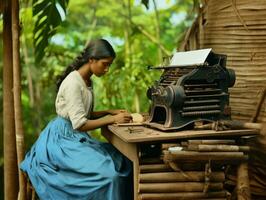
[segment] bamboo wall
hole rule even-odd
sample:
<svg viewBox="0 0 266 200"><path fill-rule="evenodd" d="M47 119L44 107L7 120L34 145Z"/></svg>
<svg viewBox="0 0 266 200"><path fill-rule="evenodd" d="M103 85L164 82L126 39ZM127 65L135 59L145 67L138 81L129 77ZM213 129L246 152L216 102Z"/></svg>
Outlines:
<svg viewBox="0 0 266 200"><path fill-rule="evenodd" d="M217 53L227 54L227 67L235 70L236 74L236 82L234 87L230 91L230 103L232 111L232 119L249 121L255 113L256 107L266 87L266 0L223 0L219 1L215 0L208 0L203 2L203 7L200 9L199 16L188 31L179 50L189 50L203 48L212 48ZM266 122L266 102L264 99L258 118L257 122Z"/></svg>

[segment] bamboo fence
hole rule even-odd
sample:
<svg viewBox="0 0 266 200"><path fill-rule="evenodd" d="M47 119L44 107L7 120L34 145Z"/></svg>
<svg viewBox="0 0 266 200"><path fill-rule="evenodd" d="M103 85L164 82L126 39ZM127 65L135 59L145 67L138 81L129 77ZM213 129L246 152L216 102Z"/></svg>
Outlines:
<svg viewBox="0 0 266 200"><path fill-rule="evenodd" d="M232 114L232 118L237 120L250 121L255 112L260 100L263 95L266 85L266 1L262 0L253 0L252 2L247 0L223 0L219 1L211 0L205 0L201 9L198 17L188 31L179 50L190 50L204 48L212 48L215 53L227 54L227 67L235 70L236 74L236 82L233 88L230 88L230 102ZM266 102L263 98L257 118L257 122L266 122Z"/></svg>
<svg viewBox="0 0 266 200"><path fill-rule="evenodd" d="M201 0L202 5L199 9L199 15L187 32L178 51L191 50L205 48L212 48L215 53L227 54L227 67L235 70L236 76L236 81L234 87L229 89L230 93L230 103L232 115L232 119L244 121L261 122L264 124L266 123L266 101L265 97L266 91L266 0L255 0L251 1L247 0ZM265 165L266 145L266 125L261 131L261 137L250 143L252 149L249 164L249 169L252 199L266 199L266 169Z"/></svg>

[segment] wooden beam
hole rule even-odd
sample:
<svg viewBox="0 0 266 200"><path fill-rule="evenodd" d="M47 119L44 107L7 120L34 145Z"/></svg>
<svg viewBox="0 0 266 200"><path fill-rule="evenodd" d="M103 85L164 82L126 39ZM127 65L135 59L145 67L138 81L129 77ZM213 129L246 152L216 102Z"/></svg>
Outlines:
<svg viewBox="0 0 266 200"><path fill-rule="evenodd" d="M237 199L240 200L250 200L251 198L250 188L248 172L248 163L242 163L238 166L237 173Z"/></svg>
<svg viewBox="0 0 266 200"><path fill-rule="evenodd" d="M139 186L139 193L166 193L185 192L202 192L204 189L205 183L201 182L174 182L170 183L140 183ZM218 183L210 183L209 188L210 191L219 191L223 190L223 183L222 183L216 182Z"/></svg>
<svg viewBox="0 0 266 200"><path fill-rule="evenodd" d="M183 192L177 193L148 193L140 194L140 199L143 200L168 200L179 199L186 200L197 199L212 198L227 199L226 196L227 198L229 194L225 191L221 191L217 192L211 192L207 193L199 192L186 192L188 193Z"/></svg>
<svg viewBox="0 0 266 200"><path fill-rule="evenodd" d="M176 151L178 152L169 153L165 153L164 156L163 155L165 161L175 161L180 160L199 161L210 161L208 160L217 161L224 161L224 162L232 160L234 161L239 160L239 161L243 161L248 159L248 156L243 154L243 152L204 152L184 151Z"/></svg>
<svg viewBox="0 0 266 200"><path fill-rule="evenodd" d="M140 174L140 182L143 183L161 183L180 182L201 182L205 181L205 172L191 171L183 171L181 172L164 172L152 173L148 173ZM222 182L225 180L225 176L224 172L212 172L209 177L211 182Z"/></svg>

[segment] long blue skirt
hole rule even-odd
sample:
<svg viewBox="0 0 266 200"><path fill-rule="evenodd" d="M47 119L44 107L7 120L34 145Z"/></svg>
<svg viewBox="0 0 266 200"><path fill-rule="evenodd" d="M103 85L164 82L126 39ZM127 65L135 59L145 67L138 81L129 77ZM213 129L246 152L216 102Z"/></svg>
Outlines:
<svg viewBox="0 0 266 200"><path fill-rule="evenodd" d="M71 122L61 117L57 117L47 125L40 135L38 139L26 156L20 167L28 176L38 195L41 200L127 200L132 198L132 181L130 177L132 173L132 169L131 162L126 158L110 144L100 142L92 138L86 133L73 130Z"/></svg>

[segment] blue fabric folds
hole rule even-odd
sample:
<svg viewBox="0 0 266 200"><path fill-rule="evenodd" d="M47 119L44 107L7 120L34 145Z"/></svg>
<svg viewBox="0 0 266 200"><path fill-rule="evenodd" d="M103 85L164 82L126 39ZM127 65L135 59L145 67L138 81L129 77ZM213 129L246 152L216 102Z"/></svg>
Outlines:
<svg viewBox="0 0 266 200"><path fill-rule="evenodd" d="M126 200L131 199L132 194L130 191L132 183L130 177L132 169L131 162L126 158L110 144L100 142L90 137L88 134L73 130L71 122L61 117L57 117L47 125L40 135L38 139L26 156L20 167L29 177L38 195L41 200Z"/></svg>

